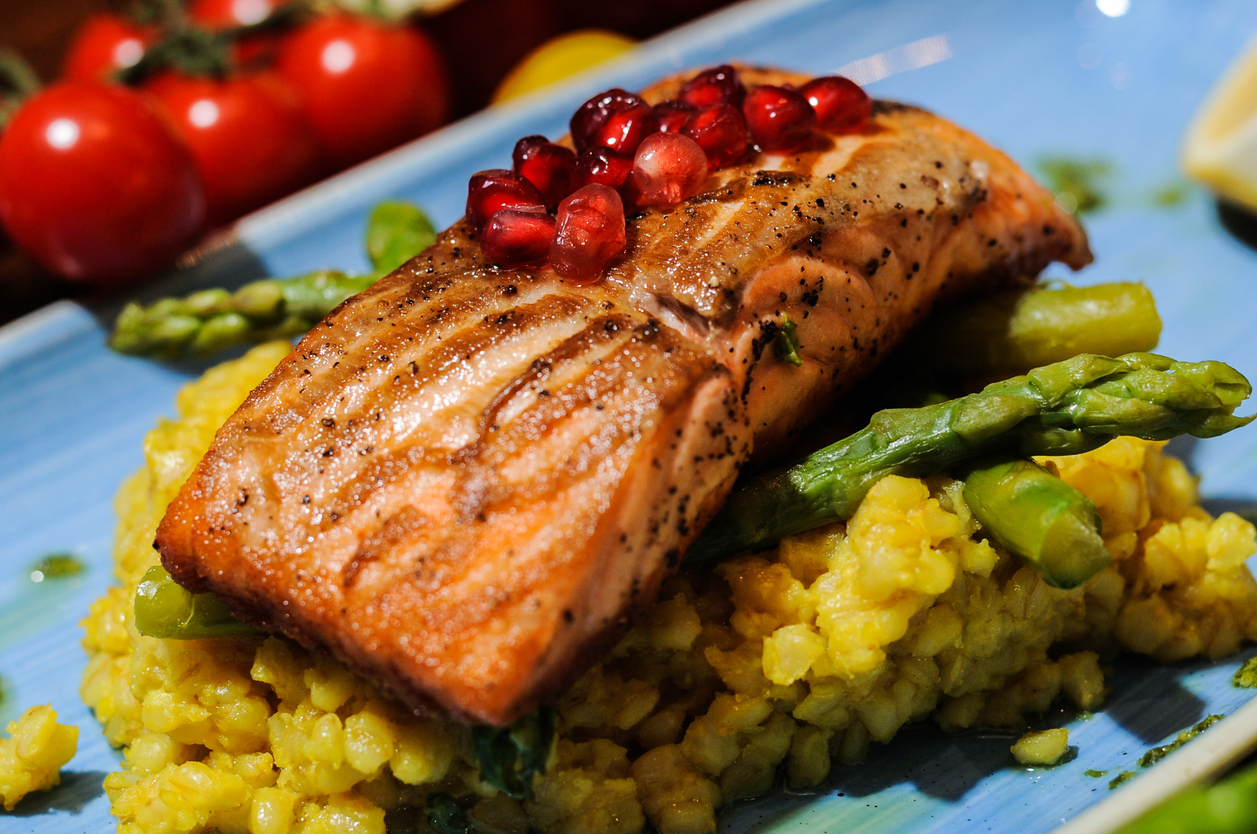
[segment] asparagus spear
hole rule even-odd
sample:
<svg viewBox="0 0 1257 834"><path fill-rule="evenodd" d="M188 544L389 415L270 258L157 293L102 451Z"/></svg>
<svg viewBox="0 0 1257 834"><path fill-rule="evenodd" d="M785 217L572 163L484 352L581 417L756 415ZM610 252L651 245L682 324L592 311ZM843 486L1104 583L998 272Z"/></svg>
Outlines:
<svg viewBox="0 0 1257 834"><path fill-rule="evenodd" d="M366 289L376 280L376 276L350 276L334 271L322 271L288 279L266 279L247 284L233 293L223 289L204 290L182 298L164 298L147 307L131 301L120 313L109 343L111 348L122 353L162 358L175 358L186 355L207 356L232 346L295 336L306 332L343 300Z"/></svg>
<svg viewBox="0 0 1257 834"><path fill-rule="evenodd" d="M1140 283L1112 283L1088 287L1033 288L1029 290L997 293L960 304L935 316L910 340L907 350L910 357L923 359L930 367L946 372L988 377L1020 372L1084 353L1115 355L1155 349L1162 325L1151 292Z"/></svg>
<svg viewBox="0 0 1257 834"><path fill-rule="evenodd" d="M1100 519L1094 504L1083 494L1037 464L1026 460L1015 460L973 470L964 478L964 500L981 525L1011 552L1033 566L1049 584L1061 588L1072 588L1084 582L1109 564L1110 556L1100 535Z"/></svg>
<svg viewBox="0 0 1257 834"><path fill-rule="evenodd" d="M146 307L134 302L125 305L117 320L108 344L117 352L160 358L176 358L187 355L208 356L231 346L297 336L309 330L344 300L370 287L377 279L434 242L435 230L423 211L412 205L394 201L379 204L369 217L365 244L374 269L369 275L353 276L330 269L288 279L265 279L248 284L233 292L218 288L201 291L182 298L164 298Z"/></svg>
<svg viewBox="0 0 1257 834"><path fill-rule="evenodd" d="M1183 363L1152 354L1136 353L1116 358L1085 354L1032 370L1028 375L989 385L979 393L916 409L889 409L875 414L866 428L810 456L796 466L743 481L690 550L687 566L709 562L736 551L768 545L785 536L850 516L871 485L887 474L927 475L996 455L1020 457L1082 453L1121 435L1163 440L1182 434L1211 438L1252 421L1234 416L1233 411L1252 391L1243 375L1221 362Z"/></svg>
<svg viewBox="0 0 1257 834"><path fill-rule="evenodd" d="M232 618L217 596L212 593L193 594L177 584L166 570L159 565L147 571L137 587L135 598L135 625L140 634L151 637L182 639L198 639L235 636L252 633L249 627Z"/></svg>

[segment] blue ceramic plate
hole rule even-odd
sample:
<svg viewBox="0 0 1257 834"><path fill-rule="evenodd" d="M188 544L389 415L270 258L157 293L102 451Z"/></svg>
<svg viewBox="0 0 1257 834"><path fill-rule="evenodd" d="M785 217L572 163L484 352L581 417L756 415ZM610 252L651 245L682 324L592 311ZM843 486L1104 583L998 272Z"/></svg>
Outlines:
<svg viewBox="0 0 1257 834"><path fill-rule="evenodd" d="M1217 77L1257 29L1257 5L1248 0L1182 3L1171 0L928 0L761 2L738 6L655 40L614 64L534 97L483 113L241 221L235 239L146 295L329 267L365 268L360 239L367 209L383 197L420 201L442 225L460 216L468 175L506 164L516 137L529 134L561 135L572 110L590 94L610 86L639 87L671 71L735 60L824 74L841 69L868 84L874 95L919 103L975 130L1032 168L1046 155L1103 160L1112 168L1104 188L1110 204L1087 221L1098 262L1075 279L1084 282L1138 279L1152 287L1166 321L1162 351L1183 359L1217 358L1257 375L1257 254L1224 230L1211 197L1182 183L1176 162L1178 144L1191 114ZM171 407L176 390L203 366L160 364L113 355L104 347L104 326L118 307L61 302L0 330L0 675L4 678L0 721L16 718L21 706L47 702L82 729L80 748L58 791L26 800L15 815L0 815L0 832L107 831L114 825L100 781L119 761L76 694L84 662L77 623L111 579L112 497L121 479L140 465L142 436ZM1250 695L1229 685L1236 661L1163 667L1133 660L1119 665L1107 707L1087 720L1055 716L1069 727L1077 758L1057 769L1033 771L1010 766L1008 736L945 737L928 727L910 729L859 767L837 769L823 791L805 796L785 795L735 808L724 816L729 831L941 831L957 828L1030 833L1049 830L1110 796L1138 807L1162 771L1195 775L1231 758L1257 731L1257 721L1240 714L1117 792L1083 772L1128 770L1141 753L1211 713L1234 713ZM1220 506L1251 506L1257 498L1257 429L1181 449L1201 476L1204 494ZM69 551L89 566L78 579L32 583L29 567L45 553ZM1185 195L1169 206L1154 198L1168 189Z"/></svg>

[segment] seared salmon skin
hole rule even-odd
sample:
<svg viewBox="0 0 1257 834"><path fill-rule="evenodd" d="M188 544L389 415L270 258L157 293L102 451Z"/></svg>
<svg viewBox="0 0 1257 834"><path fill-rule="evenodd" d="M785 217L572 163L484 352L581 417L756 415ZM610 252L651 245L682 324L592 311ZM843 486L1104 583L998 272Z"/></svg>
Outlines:
<svg viewBox="0 0 1257 834"><path fill-rule="evenodd" d="M1091 260L1084 233L1069 215L1009 158L957 126L920 109L879 101L866 128L797 154L763 155L711 174L701 193L670 211L645 210L629 218L626 250L592 287L567 284L549 268L512 270L489 264L464 220L442 234L435 245L339 308L311 331L229 420L162 520L155 544L174 579L193 591L212 590L243 621L328 651L414 709L501 726L561 693L654 598L752 456L772 460L797 432L875 365L941 299L1002 286L1058 260L1078 269ZM796 324L802 366L781 360L773 344L786 318ZM803 81L797 76L747 69L747 84ZM644 95L653 102L672 97L681 80L664 81Z"/></svg>

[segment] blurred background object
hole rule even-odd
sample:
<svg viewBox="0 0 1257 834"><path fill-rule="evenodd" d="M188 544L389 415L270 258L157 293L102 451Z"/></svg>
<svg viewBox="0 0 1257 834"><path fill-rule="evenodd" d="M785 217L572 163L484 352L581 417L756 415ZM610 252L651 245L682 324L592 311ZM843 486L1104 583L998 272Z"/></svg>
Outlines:
<svg viewBox="0 0 1257 834"><path fill-rule="evenodd" d="M620 55L632 48L635 42L629 38L606 30L586 29L560 35L548 40L530 52L516 64L500 82L492 97L492 102L497 103L521 96Z"/></svg>
<svg viewBox="0 0 1257 834"><path fill-rule="evenodd" d="M1189 176L1211 189L1222 198L1244 207L1250 212L1257 211L1257 39L1253 39L1243 54L1216 85L1197 113L1188 131L1183 148L1183 166Z"/></svg>
<svg viewBox="0 0 1257 834"><path fill-rule="evenodd" d="M449 86L449 118L456 119L488 106L500 86L499 99L521 94L562 76L564 63L575 71L620 53L631 45L728 4L728 0L641 0L630 3L589 3L584 0L343 0L345 8L363 7L393 18L406 18L436 44L447 67ZM69 47L87 21L95 15L125 11L126 3L103 0L0 0L0 49L10 48L26 59L45 83L60 78ZM0 324L53 301L85 291L39 268L31 259L15 249L8 237L0 231ZM583 30L599 30L598 34L585 34L542 47L554 38ZM239 4L199 1L188 6L234 6ZM132 55L113 56L127 65ZM528 63L512 75L512 70L527 58Z"/></svg>

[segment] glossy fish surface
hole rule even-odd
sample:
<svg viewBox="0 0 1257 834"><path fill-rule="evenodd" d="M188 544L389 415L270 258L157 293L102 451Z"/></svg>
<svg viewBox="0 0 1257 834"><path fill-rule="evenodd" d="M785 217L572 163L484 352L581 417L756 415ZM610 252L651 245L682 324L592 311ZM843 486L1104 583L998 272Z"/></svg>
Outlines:
<svg viewBox="0 0 1257 834"><path fill-rule="evenodd" d="M551 270L506 270L487 263L464 221L454 225L428 250L344 305L311 331L226 424L164 518L156 542L168 570L191 590L214 590L241 619L329 651L415 709L501 725L561 693L649 603L752 457L770 458L837 396L868 372L938 300L999 286L1059 260L1077 268L1091 260L1083 231L1015 163L966 131L917 108L881 102L860 134L827 137L800 154L759 156L713 174L700 194L668 212L648 210L629 218L627 250L594 286L567 285ZM773 343L787 318L796 325L802 366L779 359ZM799 77L747 69L747 83L799 82ZM682 81L672 79L645 94L651 102L670 97Z"/></svg>

